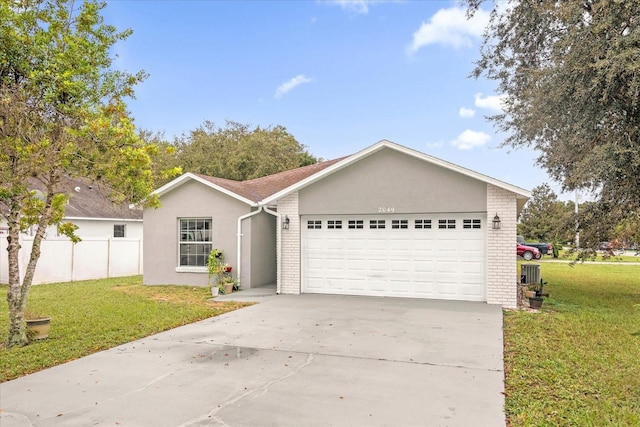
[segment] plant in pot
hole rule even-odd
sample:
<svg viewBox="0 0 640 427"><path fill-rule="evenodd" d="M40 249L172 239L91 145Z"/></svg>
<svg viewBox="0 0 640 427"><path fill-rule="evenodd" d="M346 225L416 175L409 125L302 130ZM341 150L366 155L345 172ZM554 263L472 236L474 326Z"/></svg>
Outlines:
<svg viewBox="0 0 640 427"><path fill-rule="evenodd" d="M29 341L35 340L39 340L48 338L50 329L51 317L27 311L25 314L25 318L27 329L27 333Z"/></svg>
<svg viewBox="0 0 640 427"><path fill-rule="evenodd" d="M218 282L219 288L219 292L224 294L228 294L232 292L236 286L236 281L231 274L232 268L229 264L225 263L220 265L219 272L219 278Z"/></svg>
<svg viewBox="0 0 640 427"><path fill-rule="evenodd" d="M219 284L220 292L224 294L228 294L232 293L236 285L236 280L229 274L230 275L225 275L220 278Z"/></svg>
<svg viewBox="0 0 640 427"><path fill-rule="evenodd" d="M222 250L213 248L210 252L207 260L208 280L208 286L210 286L212 292L212 296L216 297L219 293L219 288L218 284L224 263L224 255Z"/></svg>
<svg viewBox="0 0 640 427"><path fill-rule="evenodd" d="M535 296L531 297L529 297L529 303L531 308L537 309L541 308L543 301L543 290L544 284L545 286L547 282L543 282L542 278L539 285L535 291Z"/></svg>

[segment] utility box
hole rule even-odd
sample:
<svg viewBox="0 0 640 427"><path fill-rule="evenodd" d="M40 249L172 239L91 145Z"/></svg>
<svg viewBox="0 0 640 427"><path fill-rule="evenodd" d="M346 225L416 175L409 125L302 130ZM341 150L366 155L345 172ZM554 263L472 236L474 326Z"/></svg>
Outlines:
<svg viewBox="0 0 640 427"><path fill-rule="evenodd" d="M521 284L539 284L541 280L540 265L538 264L521 264Z"/></svg>

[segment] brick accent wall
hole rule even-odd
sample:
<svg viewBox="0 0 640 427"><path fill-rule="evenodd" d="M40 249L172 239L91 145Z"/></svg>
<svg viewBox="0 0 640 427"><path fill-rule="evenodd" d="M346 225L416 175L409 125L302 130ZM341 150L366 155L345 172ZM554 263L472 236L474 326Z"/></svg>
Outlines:
<svg viewBox="0 0 640 427"><path fill-rule="evenodd" d="M298 191L288 195L278 201L277 209L283 219L287 215L290 221L288 230L279 230L277 244L278 246L277 250L281 257L280 266L281 270L278 275L280 282L280 290L282 294L301 294L301 255L300 238L301 240L300 218L298 208ZM280 229L281 224L277 225Z"/></svg>
<svg viewBox="0 0 640 427"><path fill-rule="evenodd" d="M487 304L500 304L507 308L517 308L517 270L515 245L516 239L517 209L516 194L487 183ZM492 230L492 221L497 212L501 220L501 230Z"/></svg>

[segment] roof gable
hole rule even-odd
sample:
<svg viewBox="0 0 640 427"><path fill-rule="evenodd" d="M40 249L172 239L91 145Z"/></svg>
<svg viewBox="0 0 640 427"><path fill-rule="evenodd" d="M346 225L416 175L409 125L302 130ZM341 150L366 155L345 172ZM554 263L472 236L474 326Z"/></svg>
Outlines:
<svg viewBox="0 0 640 427"><path fill-rule="evenodd" d="M483 182L494 185L514 193L520 198L528 199L532 196L529 191L471 170L400 145L386 140L382 140L377 143L351 156L345 157L325 169L275 193L263 200L264 204L270 203L283 197L292 192L297 191L315 182L381 150L386 149L391 149L419 159L428 163L439 166Z"/></svg>
<svg viewBox="0 0 640 427"><path fill-rule="evenodd" d="M377 143L353 155L298 168L247 181L237 181L191 173L187 173L183 175L154 191L156 195L161 196L179 187L189 180L195 180L227 195L250 205L254 206L270 204L292 192L297 191L381 150L390 149L461 174L515 193L518 198L527 199L531 197L531 193L527 190L521 188L423 153L386 140L382 140Z"/></svg>

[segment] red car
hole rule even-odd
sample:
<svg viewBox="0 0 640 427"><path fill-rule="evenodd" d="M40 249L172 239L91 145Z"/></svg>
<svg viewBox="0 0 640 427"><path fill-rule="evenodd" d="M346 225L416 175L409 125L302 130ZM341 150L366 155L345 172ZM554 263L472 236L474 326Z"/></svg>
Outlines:
<svg viewBox="0 0 640 427"><path fill-rule="evenodd" d="M517 244L517 255L523 258L528 261L534 259L540 259L541 255L540 251L534 247Z"/></svg>

